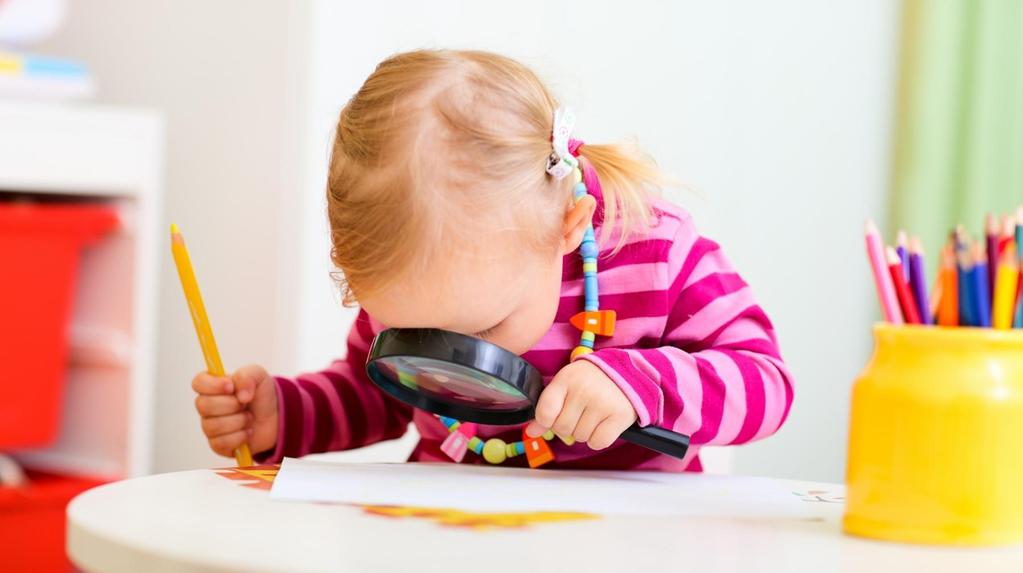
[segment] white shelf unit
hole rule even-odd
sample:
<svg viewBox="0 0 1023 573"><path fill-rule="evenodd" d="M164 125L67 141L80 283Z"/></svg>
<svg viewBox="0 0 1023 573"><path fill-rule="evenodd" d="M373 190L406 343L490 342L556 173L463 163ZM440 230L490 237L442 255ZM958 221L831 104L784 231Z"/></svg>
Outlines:
<svg viewBox="0 0 1023 573"><path fill-rule="evenodd" d="M84 251L69 328L70 352L59 437L52 446L36 450L15 452L15 456L29 467L115 479L151 473L154 428L155 340L160 209L163 143L163 120L152 112L88 105L0 101L0 200L6 195L44 196L104 202L115 207L121 220L120 227Z"/></svg>

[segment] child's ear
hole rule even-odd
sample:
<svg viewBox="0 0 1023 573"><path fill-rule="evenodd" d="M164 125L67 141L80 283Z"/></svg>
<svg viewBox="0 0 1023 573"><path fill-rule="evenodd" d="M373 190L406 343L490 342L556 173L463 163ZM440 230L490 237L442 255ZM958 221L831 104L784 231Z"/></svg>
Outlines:
<svg viewBox="0 0 1023 573"><path fill-rule="evenodd" d="M596 206L595 198L586 194L576 202L566 213L563 222L562 231L561 250L563 254L567 254L577 249L581 244L585 230L591 222Z"/></svg>

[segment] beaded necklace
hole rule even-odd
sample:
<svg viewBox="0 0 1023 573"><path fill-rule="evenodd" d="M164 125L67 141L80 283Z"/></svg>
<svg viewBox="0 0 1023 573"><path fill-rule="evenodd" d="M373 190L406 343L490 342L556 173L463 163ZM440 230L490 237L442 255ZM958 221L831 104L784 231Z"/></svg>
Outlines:
<svg viewBox="0 0 1023 573"><path fill-rule="evenodd" d="M551 430L536 438L528 436L523 428L521 441L508 443L496 437L483 441L476 436L477 425L458 421L447 417L437 416L450 433L441 445L441 449L456 462L461 462L469 449L491 464L499 464L510 458L525 454L530 468L536 468L554 460L554 455L547 443L556 436ZM573 316L570 320L571 324L581 331L579 344L572 351L570 361L574 361L583 356L592 353L596 335L611 336L614 331L616 313L612 310L600 310L597 276L597 262L598 250L592 220L585 230L579 250L582 261L584 280L584 311ZM589 193L579 161L570 155L573 180L573 200L575 204ZM570 447L575 441L571 436L557 436ZM594 186L600 188L596 173L592 172L590 176ZM582 142L572 141L573 153Z"/></svg>

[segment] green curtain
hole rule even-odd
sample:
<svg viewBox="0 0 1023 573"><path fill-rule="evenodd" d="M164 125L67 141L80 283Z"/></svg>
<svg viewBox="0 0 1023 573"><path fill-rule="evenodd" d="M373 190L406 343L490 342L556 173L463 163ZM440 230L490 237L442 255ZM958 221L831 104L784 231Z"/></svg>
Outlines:
<svg viewBox="0 0 1023 573"><path fill-rule="evenodd" d="M936 254L951 227L962 222L975 236L982 231L983 215L990 211L1007 214L1023 203L1023 0L904 0L903 11L891 213L888 230L903 228L922 237L933 270L936 265Z"/></svg>

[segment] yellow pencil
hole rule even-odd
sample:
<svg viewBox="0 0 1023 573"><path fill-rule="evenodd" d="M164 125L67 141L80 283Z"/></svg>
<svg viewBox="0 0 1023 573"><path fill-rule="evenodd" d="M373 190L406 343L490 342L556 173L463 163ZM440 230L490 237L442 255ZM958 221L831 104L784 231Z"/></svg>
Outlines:
<svg viewBox="0 0 1023 573"><path fill-rule="evenodd" d="M1016 248L1011 242L1003 252L999 262L995 287L992 319L994 328L1006 330L1011 329L1013 324L1017 286L1019 272L1016 257Z"/></svg>
<svg viewBox="0 0 1023 573"><path fill-rule="evenodd" d="M207 315L184 239L176 225L171 224L171 237L172 253L184 293L206 363L208 372L215 376L224 376L225 373L213 333ZM234 453L237 465L241 467L253 466L253 462L250 450L247 444L242 444Z"/></svg>

